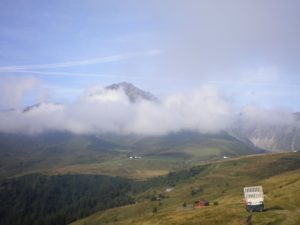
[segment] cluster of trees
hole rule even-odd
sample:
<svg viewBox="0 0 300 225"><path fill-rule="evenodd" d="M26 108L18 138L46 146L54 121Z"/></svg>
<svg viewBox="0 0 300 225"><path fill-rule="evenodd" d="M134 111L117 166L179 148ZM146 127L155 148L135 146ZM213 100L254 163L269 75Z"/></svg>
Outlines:
<svg viewBox="0 0 300 225"><path fill-rule="evenodd" d="M133 196L137 193L145 191L152 188L174 186L179 182L193 177L197 175L207 167L201 166L187 170L169 173L168 175L143 181L135 181L125 178L96 175L64 175L50 176L39 174L32 174L3 180L0 184L0 225L4 224L27 225L64 225L89 215L97 211L128 204L135 203Z"/></svg>
<svg viewBox="0 0 300 225"><path fill-rule="evenodd" d="M167 175L153 178L140 182L136 183L133 188L133 192L138 192L145 191L151 188L156 187L162 186L163 187L171 187L175 186L178 182L181 182L187 180L196 176L207 169L209 165L204 165L200 166L196 166L186 170L182 170L174 172L171 172Z"/></svg>
<svg viewBox="0 0 300 225"><path fill-rule="evenodd" d="M129 179L103 176L85 175L48 176L35 174L7 180L1 183L0 188L0 224L33 225L63 225L86 216L96 211L127 204L135 202L128 194L132 184Z"/></svg>

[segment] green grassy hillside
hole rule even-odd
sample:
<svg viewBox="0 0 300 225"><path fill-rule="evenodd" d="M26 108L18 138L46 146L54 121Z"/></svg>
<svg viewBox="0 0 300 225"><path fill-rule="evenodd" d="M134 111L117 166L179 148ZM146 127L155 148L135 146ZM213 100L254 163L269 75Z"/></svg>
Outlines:
<svg viewBox="0 0 300 225"><path fill-rule="evenodd" d="M35 135L10 134L0 133L0 178L8 177L16 175L20 175L35 172L46 171L50 169L76 164L83 164L107 161L115 157L119 157L121 153L118 151L121 147L115 144L98 139L94 136L74 135L67 133L50 132L45 134Z"/></svg>
<svg viewBox="0 0 300 225"><path fill-rule="evenodd" d="M152 188L136 196L137 204L119 207L99 212L76 222L72 225L136 224L141 225L160 224L164 225L177 224L185 224L189 225L194 224L226 224L230 225L239 224L246 224L246 220L249 215L245 210L243 204L243 186L262 185L265 193L265 203L266 211L259 213L253 213L252 218L253 224L269 224L296 225L300 224L300 153L281 153L246 157L208 164L205 170L195 176L190 177L188 180L177 181L173 191L167 193L165 190L168 186L167 184ZM201 198L210 201L211 205L200 209L193 209L189 207L194 201ZM160 196L159 202L155 196Z"/></svg>
<svg viewBox="0 0 300 225"><path fill-rule="evenodd" d="M122 154L109 160L109 161L81 164L83 163L74 164L62 167L58 167L50 170L50 174L63 174L70 173L93 174L99 174L123 176L136 179L143 179L167 174L170 171L176 171L189 168L209 160L221 160L224 156L231 157L253 154L257 152L257 150L240 142L224 132L219 134L205 135L189 131L181 131L183 132L173 133L164 136L142 137L133 136L119 137L117 136L103 137L106 141L126 146L122 150ZM129 160L128 155L137 155L143 158L136 160Z"/></svg>
<svg viewBox="0 0 300 225"><path fill-rule="evenodd" d="M76 135L65 133L50 132L38 135L34 135L8 134L0 133L0 179L17 175L22 175L35 172L41 172L53 175L74 173L79 174L89 174L119 176L125 176L129 178L139 179L143 179L167 174L170 171L175 171L189 168L200 163L209 160L221 160L223 156L234 157L243 155L254 154L256 150L240 142L226 133L205 135L189 131L183 131L163 136L148 137L128 136L101 136ZM137 160L131 160L127 157L134 155L143 157Z"/></svg>

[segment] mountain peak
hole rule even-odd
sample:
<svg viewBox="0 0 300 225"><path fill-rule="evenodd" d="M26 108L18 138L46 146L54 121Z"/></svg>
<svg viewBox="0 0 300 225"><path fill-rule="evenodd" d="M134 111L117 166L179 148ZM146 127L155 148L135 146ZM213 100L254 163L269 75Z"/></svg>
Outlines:
<svg viewBox="0 0 300 225"><path fill-rule="evenodd" d="M138 88L132 84L124 81L125 82L122 82L110 85L105 88L107 89L114 90L118 90L122 89L128 97L129 98L131 102L136 102L141 99L151 101L157 101L157 98L152 94L151 93Z"/></svg>

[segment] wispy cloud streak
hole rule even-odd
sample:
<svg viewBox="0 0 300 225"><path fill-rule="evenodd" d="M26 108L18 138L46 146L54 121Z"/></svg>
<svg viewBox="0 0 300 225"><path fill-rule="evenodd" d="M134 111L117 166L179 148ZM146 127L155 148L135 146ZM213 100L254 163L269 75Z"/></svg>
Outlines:
<svg viewBox="0 0 300 225"><path fill-rule="evenodd" d="M97 64L113 62L126 60L134 58L148 56L160 54L161 52L160 50L154 49L155 50L151 50L143 52L133 52L108 56L101 57L92 59L77 61L72 61L59 63L41 64L28 65L12 66L8 66L0 67L0 73L7 72L17 72L23 70L47 69L64 68L68 67L81 66Z"/></svg>
<svg viewBox="0 0 300 225"><path fill-rule="evenodd" d="M62 76L81 77L95 77L110 78L114 77L123 78L132 78L134 77L132 76L126 75L110 74L84 73L63 72L60 71L56 72L41 71L31 70L30 70L19 70L15 71L10 71L8 72L17 73L33 74L40 75L58 76ZM139 77L135 77L133 78L138 78Z"/></svg>

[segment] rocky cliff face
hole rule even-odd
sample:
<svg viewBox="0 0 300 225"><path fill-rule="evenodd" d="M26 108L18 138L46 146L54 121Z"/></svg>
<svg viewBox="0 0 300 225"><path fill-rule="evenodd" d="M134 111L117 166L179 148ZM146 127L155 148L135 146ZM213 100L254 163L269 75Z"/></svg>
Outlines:
<svg viewBox="0 0 300 225"><path fill-rule="evenodd" d="M293 115L294 117L294 122L290 123L265 123L260 121L260 123L252 121L250 122L246 121L240 116L229 130L229 133L237 138L242 141L246 141L250 142L255 146L266 150L275 151L300 151L300 125L299 114L297 113ZM284 120L284 118L281 119Z"/></svg>

